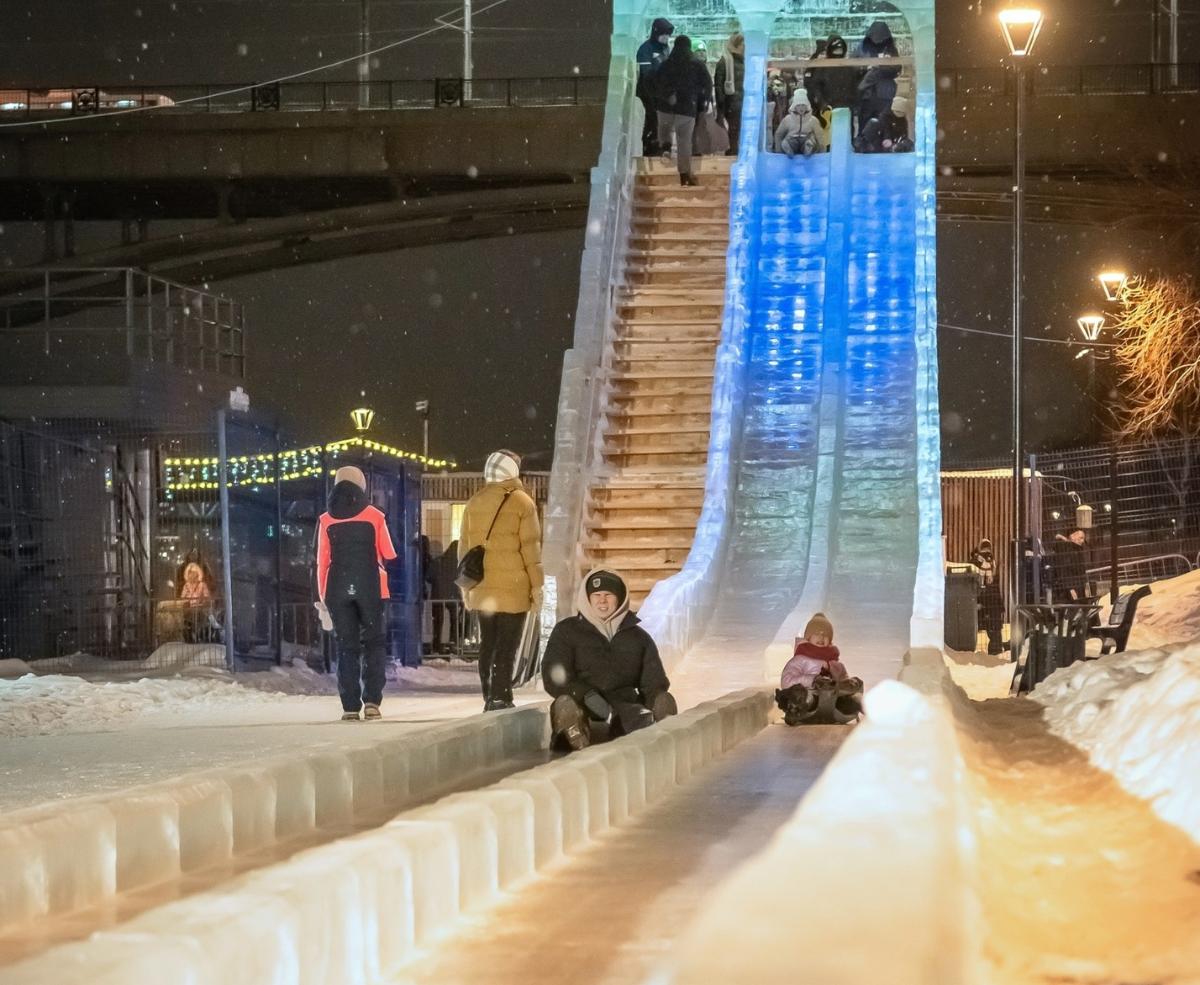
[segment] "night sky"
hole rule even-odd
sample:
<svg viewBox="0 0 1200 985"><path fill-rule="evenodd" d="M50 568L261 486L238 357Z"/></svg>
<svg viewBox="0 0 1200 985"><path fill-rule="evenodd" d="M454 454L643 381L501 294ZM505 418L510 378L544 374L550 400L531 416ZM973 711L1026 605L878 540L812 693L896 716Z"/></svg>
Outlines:
<svg viewBox="0 0 1200 985"><path fill-rule="evenodd" d="M246 304L251 335L249 391L258 408L278 413L286 430L300 440L337 437L349 432L348 410L364 401L376 409L380 438L418 448L420 429L412 404L423 397L433 401L433 450L476 468L485 452L502 444L536 456L530 465L549 466L562 355L572 336L583 230L425 248L285 270L220 283L214 287ZM7 0L0 81L16 85L223 82L239 83L282 75L357 52L359 0ZM477 17L475 60L477 77L604 74L607 67L611 6L602 0L508 0ZM1037 225L1028 232L1027 334L1067 339L1081 310L1097 306L1091 274L1112 260L1132 268L1186 266L1189 258L1172 255L1159 234ZM940 333L944 452L949 461L1007 454L1009 431L1009 340L947 331ZM1005 225L939 223L939 320L945 324L1002 332L1008 327L1010 229ZM1040 46L1045 60L1063 63L1148 60L1150 3L1115 0L1058 0ZM1030 443L1044 447L1080 444L1089 418L1085 363L1067 346L1032 344L1026 348ZM994 1L983 8L959 0L939 6L939 57L946 66L996 63L1001 45L993 30ZM456 34L443 32L378 56L374 78L423 78L458 74L462 51ZM371 0L373 45L408 37L457 7L453 0ZM36 230L11 226L0 233L0 252L8 263L37 262ZM81 248L115 239L112 229L80 230ZM1185 25L1185 47L1197 22L1190 12ZM351 66L323 77L353 78Z"/></svg>

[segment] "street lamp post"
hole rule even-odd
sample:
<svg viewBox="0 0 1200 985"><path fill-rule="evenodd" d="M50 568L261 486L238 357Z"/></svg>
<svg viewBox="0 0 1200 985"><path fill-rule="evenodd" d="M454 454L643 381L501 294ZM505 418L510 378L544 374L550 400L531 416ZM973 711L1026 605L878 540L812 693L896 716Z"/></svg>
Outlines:
<svg viewBox="0 0 1200 985"><path fill-rule="evenodd" d="M1013 455L1012 505L1013 537L1009 609L1010 639L1017 654L1017 614L1022 598L1024 553L1023 546L1024 513L1023 486L1022 380L1023 330L1022 308L1023 296L1023 264L1024 171L1025 61L1034 48L1044 17L1039 9L1014 8L999 12L999 20L1015 73L1015 89L1013 211L1012 320L1012 433Z"/></svg>

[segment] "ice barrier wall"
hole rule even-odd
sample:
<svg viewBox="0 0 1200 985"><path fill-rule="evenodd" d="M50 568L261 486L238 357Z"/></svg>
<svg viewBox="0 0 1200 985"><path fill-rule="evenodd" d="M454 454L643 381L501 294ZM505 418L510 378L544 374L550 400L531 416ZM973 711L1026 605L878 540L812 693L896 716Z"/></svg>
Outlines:
<svg viewBox="0 0 1200 985"><path fill-rule="evenodd" d="M932 2L899 4L912 37L916 96L916 153L862 157L850 153L847 120L839 120L832 154L803 161L762 153L765 65L769 33L777 14L825 16L849 13L846 2L798 1L735 3L747 40L746 94L739 161L733 172L726 305L716 371L705 505L688 561L680 574L657 585L641 613L670 662L687 652L715 617L724 627L780 625L789 642L798 622L818 608L840 607L847 622L864 622L858 645L876 650L869 677L890 676L908 644L941 646L942 570L936 351L934 18ZM787 643L767 648L766 676L777 673Z"/></svg>

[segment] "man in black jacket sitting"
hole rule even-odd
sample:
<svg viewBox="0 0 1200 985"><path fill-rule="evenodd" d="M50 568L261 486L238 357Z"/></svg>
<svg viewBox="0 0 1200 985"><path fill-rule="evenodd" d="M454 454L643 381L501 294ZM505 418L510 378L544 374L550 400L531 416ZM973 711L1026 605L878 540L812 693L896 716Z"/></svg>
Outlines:
<svg viewBox="0 0 1200 985"><path fill-rule="evenodd" d="M640 627L638 617L629 610L627 586L617 573L596 568L581 582L577 597L578 614L560 621L552 631L543 660L543 682L548 693L555 699L551 708L552 744L583 750L592 742L592 722L607 723L610 738L647 726L677 713L676 703L669 691L669 682L653 639Z"/></svg>

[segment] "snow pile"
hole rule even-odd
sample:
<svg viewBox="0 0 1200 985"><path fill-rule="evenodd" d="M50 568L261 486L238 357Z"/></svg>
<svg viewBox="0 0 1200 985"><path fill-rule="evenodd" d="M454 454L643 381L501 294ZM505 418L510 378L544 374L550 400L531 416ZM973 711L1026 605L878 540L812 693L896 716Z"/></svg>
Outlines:
<svg viewBox="0 0 1200 985"><path fill-rule="evenodd" d="M1150 586L1152 594L1140 601L1131 631L1128 649L1141 649L1200 639L1200 569L1174 578L1155 582Z"/></svg>
<svg viewBox="0 0 1200 985"><path fill-rule="evenodd" d="M222 669L198 666L130 679L98 680L66 675L25 675L14 680L0 679L0 736L13 737L101 731L145 723L212 724L211 713L292 705L300 709L312 707L317 721L328 717L328 698L337 694L336 678L299 663L234 676ZM469 670L475 665L457 661L433 661L419 668L388 666L388 696L399 690L464 695L477 687Z"/></svg>
<svg viewBox="0 0 1200 985"><path fill-rule="evenodd" d="M1045 718L1052 732L1087 752L1093 763L1111 773L1129 792L1150 802L1157 815L1200 840L1200 642L1174 651L1152 650L1114 654L1092 661L1083 661L1057 671L1036 688L1031 697L1044 707Z"/></svg>

